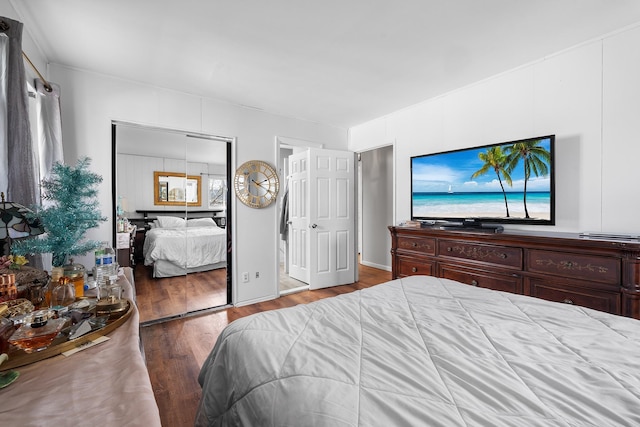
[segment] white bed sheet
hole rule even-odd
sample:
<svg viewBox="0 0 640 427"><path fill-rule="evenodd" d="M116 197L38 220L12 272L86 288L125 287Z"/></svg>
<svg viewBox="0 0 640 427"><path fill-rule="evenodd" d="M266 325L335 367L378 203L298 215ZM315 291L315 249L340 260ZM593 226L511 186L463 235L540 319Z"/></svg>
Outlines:
<svg viewBox="0 0 640 427"><path fill-rule="evenodd" d="M143 247L144 264L150 266L161 260L175 265L183 274L185 269L196 271L201 267L211 265L212 268L218 268L225 265L227 250L227 237L226 230L215 226L205 227L157 228L152 228L145 233L145 239Z"/></svg>
<svg viewBox="0 0 640 427"><path fill-rule="evenodd" d="M470 286L435 277L413 276L305 305L257 314L236 320L224 330L202 368L199 379L203 389L195 424L199 426L281 425L312 426L628 426L640 424L640 321L584 308Z"/></svg>

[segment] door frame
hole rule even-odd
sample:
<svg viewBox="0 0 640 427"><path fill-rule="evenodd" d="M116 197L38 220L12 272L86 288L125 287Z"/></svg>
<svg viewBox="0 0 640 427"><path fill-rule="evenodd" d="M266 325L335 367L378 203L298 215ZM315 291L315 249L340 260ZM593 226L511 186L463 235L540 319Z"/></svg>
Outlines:
<svg viewBox="0 0 640 427"><path fill-rule="evenodd" d="M324 148L324 144L285 136L275 136L274 143L275 158L277 159L278 163L275 167L279 170L281 169L280 158L280 148L306 149L311 147L320 149ZM274 231L276 235L275 243L276 263L276 294L278 298L289 293L288 291L281 294L280 287L280 262L279 257L281 240L280 237L280 221L282 205L281 197L277 197L276 203L277 215L275 215L275 222ZM286 187L286 183L287 177L280 176L280 179L282 192ZM308 288L309 285L294 289L294 292L300 289Z"/></svg>
<svg viewBox="0 0 640 427"><path fill-rule="evenodd" d="M113 119L111 123L111 170L112 174L111 197L111 214L115 219L117 203L117 154L118 148L116 130L118 126L125 126L177 134L187 136L218 141L226 143L226 164L227 194L226 215L227 247L226 304L187 312L173 316L148 321L147 324L158 323L178 317L186 317L219 310L223 308L233 306L237 298L237 286L235 285L236 259L233 254L236 245L235 222L236 198L232 196L232 174L235 169L237 137L228 137L181 129L165 127L129 121L117 120ZM112 239L114 246L116 242L117 224L113 220Z"/></svg>
<svg viewBox="0 0 640 427"><path fill-rule="evenodd" d="M396 200L396 148L395 139L391 143L377 146L371 148L363 149L357 152L357 170L358 200L357 200L359 216L358 217L358 239L357 246L360 256L359 263L365 266L391 271L391 264L389 259L389 265L373 263L363 256L363 240L363 228L365 224L365 217L373 213L362 209L363 198L369 194L362 182L363 162L361 159L363 154L373 152L380 149L391 148L392 152L392 165L391 169L392 181L392 193L390 202L392 206L391 217L386 225L392 225L396 224L396 210L397 205ZM388 236L388 232L385 227L384 233Z"/></svg>

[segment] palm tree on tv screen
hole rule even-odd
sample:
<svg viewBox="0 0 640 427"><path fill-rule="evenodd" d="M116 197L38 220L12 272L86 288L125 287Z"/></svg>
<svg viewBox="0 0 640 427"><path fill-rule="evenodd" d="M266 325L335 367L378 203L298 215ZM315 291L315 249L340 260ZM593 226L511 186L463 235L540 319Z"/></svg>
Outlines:
<svg viewBox="0 0 640 427"><path fill-rule="evenodd" d="M527 207L527 184L532 174L536 176L545 176L549 173L550 153L546 148L540 146L542 139L514 143L513 145L506 147L507 161L507 171L512 172L521 159L523 161L524 171L524 189L523 196L525 215L526 218L530 218Z"/></svg>
<svg viewBox="0 0 640 427"><path fill-rule="evenodd" d="M478 154L479 159L484 162L483 166L471 176L471 180L485 174L491 170L493 170L497 175L504 199L506 212L506 217L510 217L507 198L502 179L504 176L504 180L510 187L512 184L512 179L509 172L505 167L507 161L507 157L500 146L492 146L485 151Z"/></svg>

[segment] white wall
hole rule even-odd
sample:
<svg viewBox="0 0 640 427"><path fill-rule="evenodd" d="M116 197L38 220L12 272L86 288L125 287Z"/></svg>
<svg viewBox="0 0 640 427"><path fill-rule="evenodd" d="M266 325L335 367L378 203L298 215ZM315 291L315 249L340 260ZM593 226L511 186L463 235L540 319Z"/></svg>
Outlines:
<svg viewBox="0 0 640 427"><path fill-rule="evenodd" d="M126 204L126 210L125 215L130 219L143 217L142 213L137 213L136 210L153 210L158 211L167 210L171 211L180 210L182 206L168 205L155 205L154 172L159 171L185 173L185 167L189 175L201 177L201 199L199 205L190 206L189 210L203 211L209 209L209 200L208 181L211 171L223 180L226 176L226 170L220 171L220 165L210 165L206 163L195 163L189 162L185 165L185 159L173 159L154 156L148 156L125 154L118 153L117 158L117 183L118 195Z"/></svg>
<svg viewBox="0 0 640 427"><path fill-rule="evenodd" d="M640 150L637 140L640 129L640 28L634 28L587 43L478 83L390 114L350 129L349 149L359 151L395 142L396 157L396 223L410 217L410 178L409 157L416 155L556 133L556 226L539 227L531 226L512 227L576 232L589 231L640 233L640 225L635 218L640 207L634 184L640 181L640 170L637 166Z"/></svg>
<svg viewBox="0 0 640 427"><path fill-rule="evenodd" d="M276 165L277 157L274 140L277 135L324 143L327 148L347 149L347 130L270 114L196 96L130 82L88 72L52 65L50 79L61 86L61 96L65 163L74 162L79 156L88 156L93 160L91 169L102 176L104 180L99 189L100 207L104 215L111 213L111 121L115 120L236 138L233 168L250 159L260 159ZM234 303L244 304L277 297L276 269L277 265L277 214L275 205L259 210L249 208L234 200L232 208L235 216L234 267ZM111 241L112 218L89 234L90 238ZM242 283L236 280L243 271L250 272L250 282ZM255 272L260 272L260 277L255 279Z"/></svg>

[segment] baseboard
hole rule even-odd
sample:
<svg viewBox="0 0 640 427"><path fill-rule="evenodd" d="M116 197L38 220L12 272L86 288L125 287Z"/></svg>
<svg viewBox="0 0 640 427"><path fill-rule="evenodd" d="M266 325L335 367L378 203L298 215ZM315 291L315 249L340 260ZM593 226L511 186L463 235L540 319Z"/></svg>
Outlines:
<svg viewBox="0 0 640 427"><path fill-rule="evenodd" d="M362 260L361 259L360 263L365 266L375 268L382 270L388 271L392 271L392 270L391 266L387 266Z"/></svg>
<svg viewBox="0 0 640 427"><path fill-rule="evenodd" d="M282 291L279 292L280 297L295 293L301 292L302 291L309 290L309 285L303 285L303 286L292 288Z"/></svg>
<svg viewBox="0 0 640 427"><path fill-rule="evenodd" d="M237 302L232 305L235 307L240 307L244 306L272 300L278 298L278 297L277 293L276 295L268 295L264 297L243 301Z"/></svg>

